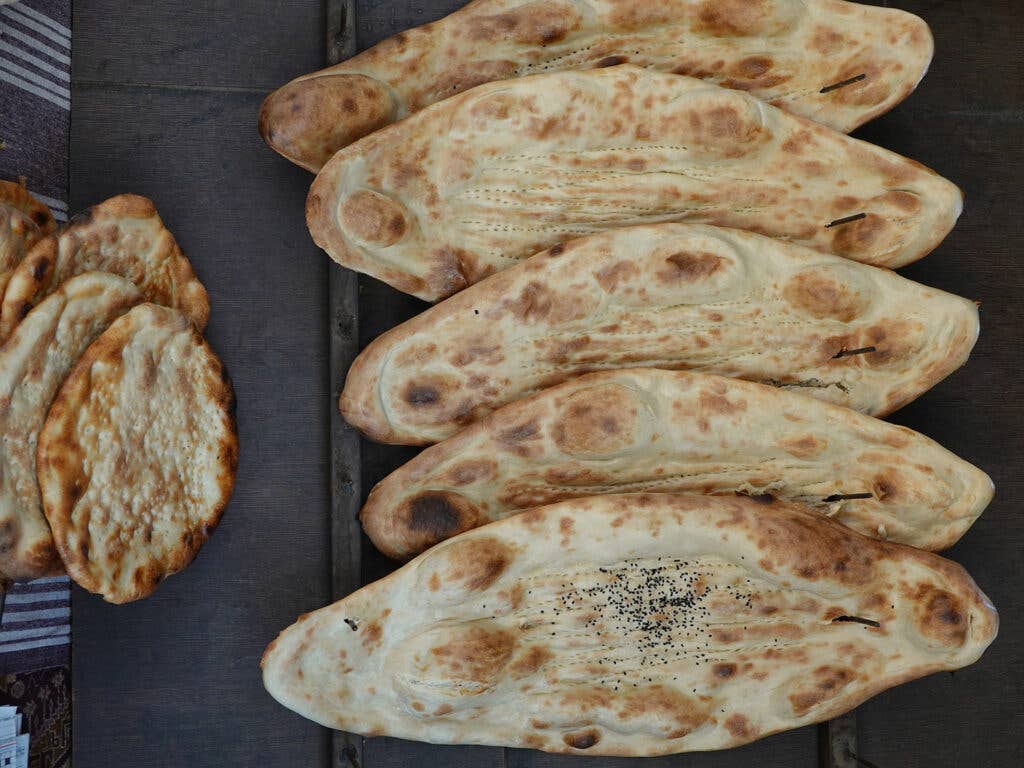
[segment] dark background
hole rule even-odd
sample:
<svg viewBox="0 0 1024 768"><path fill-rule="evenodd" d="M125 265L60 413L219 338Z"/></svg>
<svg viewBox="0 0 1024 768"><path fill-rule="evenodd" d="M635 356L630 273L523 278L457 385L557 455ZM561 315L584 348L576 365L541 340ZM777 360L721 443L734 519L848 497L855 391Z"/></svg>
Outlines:
<svg viewBox="0 0 1024 768"><path fill-rule="evenodd" d="M238 397L241 457L235 496L218 531L192 566L139 604L112 607L76 588L73 607L76 768L119 766L331 766L331 734L277 705L262 689L257 663L265 645L298 615L331 601L329 421L344 370L328 370L328 271L339 269L313 245L303 224L303 202L311 177L266 149L256 132L256 112L265 93L324 62L324 0L212 0L202 3L75 0L70 206L76 211L121 191L151 195L211 293L209 339L232 373ZM982 336L968 366L892 419L924 432L991 473L998 489L995 502L950 555L966 566L1001 611L1001 635L980 663L954 674L939 674L887 692L858 708L860 754L880 768L910 765L1013 768L1024 765L1024 583L1023 380L1020 369L1021 298L1024 294L1024 32L1024 4L1016 0L902 0L895 4L924 16L936 35L936 55L931 72L908 102L856 134L929 165L961 185L968 201L958 228L933 255L902 272L909 277L981 301ZM375 738L364 745L365 768L405 765L543 767L583 765L580 760L517 750L419 745ZM647 760L647 766L816 766L816 730L805 728L732 751ZM357 0L358 42L362 48L411 25L425 23L461 5L460 0ZM360 279L360 341L362 345L424 305L369 279ZM362 443L362 492L413 452ZM363 541L363 580L375 579L391 567ZM628 761L591 759L588 764L608 768Z"/></svg>

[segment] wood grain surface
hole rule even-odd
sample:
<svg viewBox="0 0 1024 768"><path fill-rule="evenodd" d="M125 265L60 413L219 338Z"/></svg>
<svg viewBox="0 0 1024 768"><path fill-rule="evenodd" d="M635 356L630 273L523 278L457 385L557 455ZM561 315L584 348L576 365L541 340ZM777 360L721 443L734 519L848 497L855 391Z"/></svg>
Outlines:
<svg viewBox="0 0 1024 768"><path fill-rule="evenodd" d="M323 1L184 4L179 0L140 4L121 0L76 0L71 202L78 209L120 190L152 195L212 294L211 342L228 364L238 392L242 449L237 491L220 528L192 566L140 604L115 608L76 590L74 604L75 766L350 766L331 756L332 736L274 703L262 690L256 665L264 644L299 614L323 604L352 581L352 557L360 557L364 584L394 568L348 525L333 522L328 489L345 494L361 495L416 451L362 442L359 475L331 477L331 434L335 434L333 465L357 466L351 452L339 451L333 399L347 368L345 355L328 355L337 323L355 315L339 302L329 306L327 285L337 268L309 242L301 211L310 178L263 146L255 131L255 114L264 92L325 60ZM965 188L968 205L956 231L935 253L902 273L981 302L982 337L968 366L892 419L928 434L993 475L997 499L950 555L966 566L1002 612L1001 635L979 664L951 675L933 676L884 693L858 709L858 755L879 768L903 766L1016 768L1024 763L1024 692L1018 671L1024 664L1024 518L1018 511L1024 455L1019 298L1024 290L1024 230L1018 221L1024 198L1020 144L1024 131L1024 6L1014 0L902 0L896 4L928 19L936 38L937 59L917 93L895 111L861 130L858 135L930 165ZM434 746L379 738L365 740L360 764L366 768L401 766L555 768L583 765L581 760L520 750ZM808 727L731 751L644 760L644 767L816 766L817 733ZM460 0L356 0L360 49L402 29L440 17L462 4ZM358 292L360 345L426 306L371 279L361 278ZM624 768L640 761L591 759L594 768Z"/></svg>

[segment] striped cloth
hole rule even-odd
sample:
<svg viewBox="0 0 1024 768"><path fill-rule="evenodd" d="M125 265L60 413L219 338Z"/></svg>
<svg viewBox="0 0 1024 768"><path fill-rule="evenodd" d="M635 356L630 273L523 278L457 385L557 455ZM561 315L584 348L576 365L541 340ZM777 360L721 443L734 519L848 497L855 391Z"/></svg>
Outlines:
<svg viewBox="0 0 1024 768"><path fill-rule="evenodd" d="M11 4L0 4L0 179L14 180L24 176L30 191L52 208L55 218L65 222L68 217L68 139L70 116L71 0L25 0ZM44 579L13 587L5 598L0 627L0 676L68 666L70 659L70 597L67 577Z"/></svg>

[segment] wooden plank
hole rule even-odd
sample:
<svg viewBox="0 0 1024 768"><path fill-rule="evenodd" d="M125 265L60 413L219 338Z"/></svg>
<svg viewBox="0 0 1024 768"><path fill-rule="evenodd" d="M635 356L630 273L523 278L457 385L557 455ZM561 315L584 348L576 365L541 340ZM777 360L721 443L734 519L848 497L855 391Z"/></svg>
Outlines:
<svg viewBox="0 0 1024 768"><path fill-rule="evenodd" d="M857 768L857 720L855 711L850 711L819 726L819 763L822 768Z"/></svg>
<svg viewBox="0 0 1024 768"><path fill-rule="evenodd" d="M334 599L339 599L358 589L361 584L362 531L357 517L361 500L360 438L357 432L345 423L334 405L346 372L359 351L358 295L358 276L350 270L342 269L331 263L329 284L330 375L334 390L331 411L332 589ZM327 63L332 64L353 55L357 49L354 0L326 0L325 38ZM363 764L363 738L356 734L335 731L332 738L333 752L332 766L340 768L361 768Z"/></svg>

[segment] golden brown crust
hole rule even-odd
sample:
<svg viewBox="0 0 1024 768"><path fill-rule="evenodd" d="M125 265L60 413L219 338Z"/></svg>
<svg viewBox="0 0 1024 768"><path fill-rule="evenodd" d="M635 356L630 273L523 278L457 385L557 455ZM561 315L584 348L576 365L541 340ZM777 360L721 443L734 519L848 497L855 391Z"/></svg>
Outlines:
<svg viewBox="0 0 1024 768"><path fill-rule="evenodd" d="M0 180L0 295L1 297L14 271L26 254L40 239L53 231L55 222L48 208L29 194L23 185Z"/></svg>
<svg viewBox="0 0 1024 768"><path fill-rule="evenodd" d="M56 223L49 208L27 191L23 183L0 180L0 206L8 206L18 211L28 219L43 236L51 234L56 228Z"/></svg>
<svg viewBox="0 0 1024 768"><path fill-rule="evenodd" d="M872 415L888 414L928 389L965 363L978 335L978 311L972 302L908 281L893 273L746 232L696 225L662 224L614 230L563 244L490 277L383 334L363 350L348 372L339 407L345 419L377 441L412 444L435 443L510 401L588 371L643 366L717 373L789 388Z"/></svg>
<svg viewBox="0 0 1024 768"><path fill-rule="evenodd" d="M231 494L237 465L237 432L234 415L234 394L226 372L195 326L178 310L143 303L116 322L86 350L54 400L38 443L38 474L45 512L67 571L78 584L118 604L150 595L162 579L182 569L192 560L218 522Z"/></svg>
<svg viewBox="0 0 1024 768"><path fill-rule="evenodd" d="M124 279L105 273L88 273L68 280L30 312L11 337L0 349L0 435L4 449L0 453L0 577L21 581L59 573L63 571L43 510L37 479L36 454L37 440L53 398L65 377L88 346L109 324L141 300L137 287Z"/></svg>
<svg viewBox="0 0 1024 768"><path fill-rule="evenodd" d="M293 80L269 96L261 108L260 131L267 142L285 157L314 172L346 145L418 110L486 82L551 71L585 69L629 63L662 72L696 77L744 92L845 133L892 108L912 92L928 68L933 52L932 36L924 21L906 12L830 0L640 0L477 0L436 23L407 30L340 64Z"/></svg>
<svg viewBox="0 0 1024 768"><path fill-rule="evenodd" d="M486 84L423 110L338 152L316 177L307 200L307 222L314 240L336 261L426 300L443 298L533 254L577 236L633 225L678 221L747 229L876 266L898 267L925 255L944 238L962 211L961 193L954 185L919 164L757 101L752 96L691 78L667 75L626 65L604 69L555 73Z"/></svg>
<svg viewBox="0 0 1024 768"><path fill-rule="evenodd" d="M359 517L372 541L387 556L406 559L449 537L535 506L569 498L629 491L770 495L808 505L862 533L928 549L946 549L958 540L992 499L992 483L986 474L918 433L792 392L717 376L645 369L592 373L545 390L503 408L425 451L383 480L371 492Z"/></svg>
<svg viewBox="0 0 1024 768"><path fill-rule="evenodd" d="M748 498L636 494L578 499L540 508L465 534L435 548L394 573L332 605L300 618L268 647L262 662L265 687L280 702L326 727L444 743L493 744L579 754L642 756L737 746L768 734L833 717L884 689L916 677L973 663L996 636L999 617L963 568L930 553L863 537L837 523L778 501L766 504Z"/></svg>
<svg viewBox="0 0 1024 768"><path fill-rule="evenodd" d="M201 331L209 317L208 295L172 235L164 226L152 201L139 195L123 194L106 200L75 219L65 228L39 242L15 269L4 291L0 320L0 339L6 338L28 310L64 281L86 271L105 271L125 277L139 286L147 300L181 309Z"/></svg>

